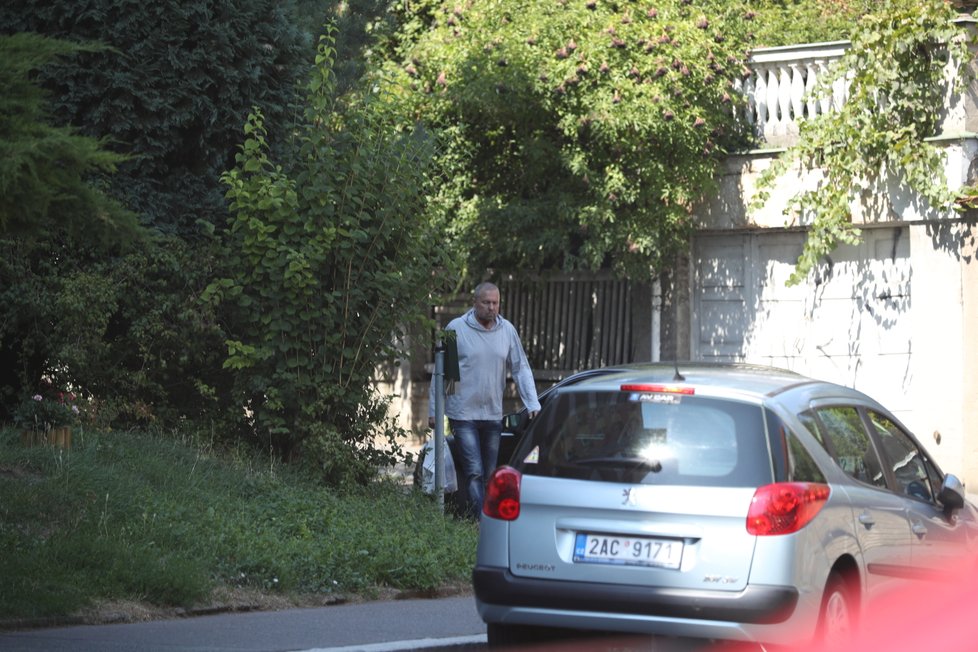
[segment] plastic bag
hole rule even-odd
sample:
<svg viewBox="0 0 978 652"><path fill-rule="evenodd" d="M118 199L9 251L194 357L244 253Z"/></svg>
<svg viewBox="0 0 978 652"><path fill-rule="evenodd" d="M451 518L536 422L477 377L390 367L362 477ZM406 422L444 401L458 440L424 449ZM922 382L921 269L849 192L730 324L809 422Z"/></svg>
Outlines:
<svg viewBox="0 0 978 652"><path fill-rule="evenodd" d="M424 493L432 495L435 491L435 465L436 457L434 453L434 439L429 439L424 445L420 453L422 460L422 469L421 488ZM445 475L444 484L444 489L447 494L457 491L457 478L453 458L447 440L443 445L444 471Z"/></svg>

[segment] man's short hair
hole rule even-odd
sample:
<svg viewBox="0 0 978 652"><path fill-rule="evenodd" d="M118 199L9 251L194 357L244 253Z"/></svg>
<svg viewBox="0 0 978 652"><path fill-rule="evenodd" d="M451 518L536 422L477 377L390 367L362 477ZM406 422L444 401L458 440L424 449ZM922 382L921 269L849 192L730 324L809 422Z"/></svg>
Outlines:
<svg viewBox="0 0 978 652"><path fill-rule="evenodd" d="M482 282L475 287L473 294L474 299L478 299L481 295L487 291L495 290L497 293L500 289L494 284L490 282Z"/></svg>

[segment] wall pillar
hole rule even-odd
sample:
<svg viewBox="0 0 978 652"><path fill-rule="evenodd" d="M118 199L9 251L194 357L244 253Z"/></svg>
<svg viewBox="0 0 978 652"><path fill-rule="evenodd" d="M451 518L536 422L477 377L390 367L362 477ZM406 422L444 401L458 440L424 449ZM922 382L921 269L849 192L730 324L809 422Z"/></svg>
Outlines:
<svg viewBox="0 0 978 652"><path fill-rule="evenodd" d="M978 375L975 371L978 367L978 258L978 221L974 219L963 226L963 248L961 262L962 294L962 324L961 357L965 371L961 387L961 402L963 406L962 423L962 468L959 475L971 493L978 492Z"/></svg>
<svg viewBox="0 0 978 652"><path fill-rule="evenodd" d="M948 220L914 224L909 227L912 271L911 288L912 359L909 397L913 421L906 424L918 437L931 453L944 471L953 473L966 482L969 475L978 485L978 475L966 466L973 465L975 459L966 448L964 428L964 405L961 392L965 390L968 374L962 348L965 343L964 280L962 272L966 264L961 254L962 223Z"/></svg>

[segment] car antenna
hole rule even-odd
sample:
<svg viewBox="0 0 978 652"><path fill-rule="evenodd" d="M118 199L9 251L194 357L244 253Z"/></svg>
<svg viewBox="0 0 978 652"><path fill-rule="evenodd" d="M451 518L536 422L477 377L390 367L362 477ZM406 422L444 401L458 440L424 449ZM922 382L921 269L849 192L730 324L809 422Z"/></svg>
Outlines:
<svg viewBox="0 0 978 652"><path fill-rule="evenodd" d="M675 374L673 378L673 382L678 382L685 381L685 378L680 372L678 364L678 360L674 360L675 370Z"/></svg>

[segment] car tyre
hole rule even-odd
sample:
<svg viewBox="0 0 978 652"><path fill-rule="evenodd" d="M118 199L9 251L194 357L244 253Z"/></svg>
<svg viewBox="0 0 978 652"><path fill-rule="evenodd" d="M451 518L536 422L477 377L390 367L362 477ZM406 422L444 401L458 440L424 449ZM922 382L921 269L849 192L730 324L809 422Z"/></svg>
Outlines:
<svg viewBox="0 0 978 652"><path fill-rule="evenodd" d="M498 623L487 623L487 643L490 648L503 648L521 645L534 641L536 637L532 627L521 625L506 625Z"/></svg>
<svg viewBox="0 0 978 652"><path fill-rule="evenodd" d="M843 648L854 636L857 616L854 595L850 584L844 575L837 571L833 571L829 576L823 596L821 606L817 634L819 642L828 649Z"/></svg>
<svg viewBox="0 0 978 652"><path fill-rule="evenodd" d="M497 623L487 623L487 639L488 647L497 649L524 646L562 639L571 635L569 631L539 626L504 624Z"/></svg>

